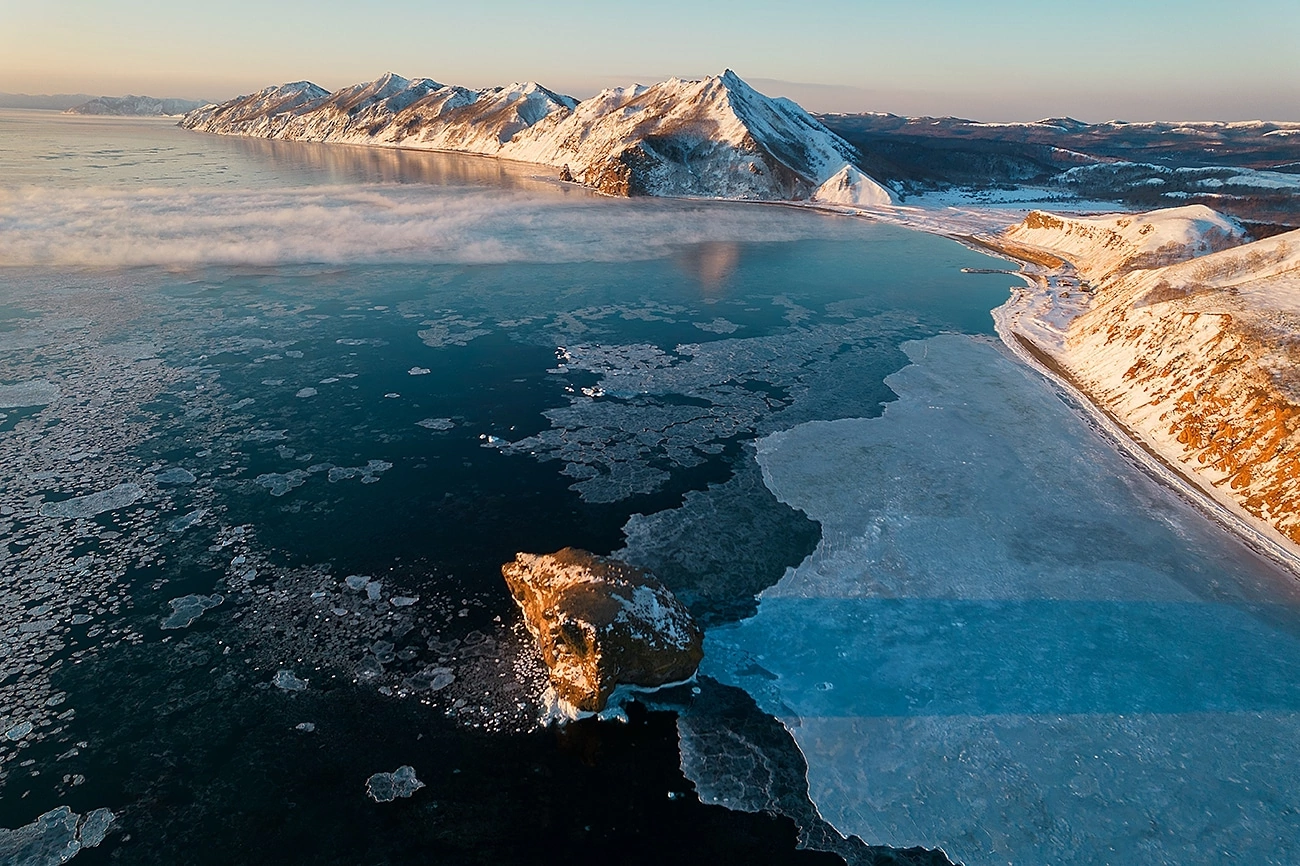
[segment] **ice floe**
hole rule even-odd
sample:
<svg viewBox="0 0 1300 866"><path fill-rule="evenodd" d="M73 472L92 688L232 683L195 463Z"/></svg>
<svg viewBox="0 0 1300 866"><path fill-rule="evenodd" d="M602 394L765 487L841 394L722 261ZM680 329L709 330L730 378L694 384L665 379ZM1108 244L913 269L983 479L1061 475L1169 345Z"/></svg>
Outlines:
<svg viewBox="0 0 1300 866"><path fill-rule="evenodd" d="M64 805L43 814L30 824L12 830L0 828L0 862L14 866L59 866L71 860L83 849L96 847L102 843L115 820L113 813L105 808L94 809L84 817Z"/></svg>
<svg viewBox="0 0 1300 866"><path fill-rule="evenodd" d="M414 768L404 764L392 773L382 772L370 776L366 783L366 792L376 802L390 802L400 798L408 798L425 785L416 776Z"/></svg>
<svg viewBox="0 0 1300 866"><path fill-rule="evenodd" d="M9 385L0 385L0 409L7 409L44 406L54 402L59 398L60 390L58 386L44 379L37 379Z"/></svg>
<svg viewBox="0 0 1300 866"><path fill-rule="evenodd" d="M271 683L278 688L287 691L305 691L308 687L308 682L297 677L291 670L285 669L281 669L276 672Z"/></svg>
<svg viewBox="0 0 1300 866"><path fill-rule="evenodd" d="M891 845L941 847L956 861L1067 864L1138 858L1150 862L1198 862L1212 849L1252 862L1285 863L1300 857L1300 813L1279 806L1300 796L1294 767L1300 760L1300 589L1163 488L1134 469L1044 382L983 342L949 335L906 346L913 364L886 380L901 396L880 418L807 423L760 440L757 455L774 495L822 524L822 541L811 556L762 595L756 617L708 631L703 673L748 690L761 707L784 721L807 759L810 796L821 814L842 832Z"/></svg>
<svg viewBox="0 0 1300 866"><path fill-rule="evenodd" d="M64 519L90 518L103 513L132 505L143 497L144 491L137 483L121 483L107 490L55 502L47 502L40 507L40 516Z"/></svg>
<svg viewBox="0 0 1300 866"><path fill-rule="evenodd" d="M206 611L216 607L223 603L224 597L218 594L206 595L191 594L169 601L173 613L161 621L161 628L167 630L185 628L201 617Z"/></svg>
<svg viewBox="0 0 1300 866"><path fill-rule="evenodd" d="M568 384L569 405L544 412L552 428L502 446L503 452L565 462L564 474L577 480L570 486L587 502L612 502L659 490L674 470L701 466L728 443L796 424L808 418L874 414L890 393L879 384L875 369L881 362L882 336L905 324L881 315L866 328L863 323L822 325L769 336L677 345L671 352L649 344L569 344L557 350L558 366L550 372ZM575 375L600 377L595 386L573 384ZM801 316L809 312L785 299Z"/></svg>

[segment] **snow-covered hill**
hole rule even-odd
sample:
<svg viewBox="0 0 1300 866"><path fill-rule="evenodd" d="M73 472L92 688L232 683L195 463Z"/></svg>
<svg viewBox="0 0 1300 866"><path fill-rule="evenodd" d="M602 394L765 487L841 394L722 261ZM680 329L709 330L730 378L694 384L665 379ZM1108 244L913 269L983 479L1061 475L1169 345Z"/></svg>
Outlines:
<svg viewBox="0 0 1300 866"><path fill-rule="evenodd" d="M1074 264L1084 277L1112 277L1141 268L1147 269L1171 264L1240 244L1246 235L1241 225L1203 205L1191 205L1142 214L1114 214L1091 217L1060 217L1041 211L1032 211L1023 222L1010 228L1004 236L1007 240L1059 253Z"/></svg>
<svg viewBox="0 0 1300 866"><path fill-rule="evenodd" d="M488 154L553 167L559 176L614 195L664 195L766 200L816 200L842 204L889 204L889 191L850 165L858 158L855 150L792 101L762 96L729 70L720 76L611 89L581 103L531 82L475 91L422 79L408 80L390 73L377 80L329 93L306 82L285 85L189 113L181 123L187 128L212 133ZM839 175L830 189L818 189Z"/></svg>
<svg viewBox="0 0 1300 866"><path fill-rule="evenodd" d="M193 100L129 95L124 97L98 97L66 109L64 113L87 115L133 116L168 116L183 115L200 107L203 103Z"/></svg>
<svg viewBox="0 0 1300 866"><path fill-rule="evenodd" d="M1249 243L1241 226L1203 206L1083 220L1036 212L991 243L1034 262L1034 252L1055 254L1065 261L1055 268L1046 259L1026 270L1038 280L1038 289L1021 293L997 314L1004 336L1028 339L1101 408L1213 497L1255 525L1271 528L1294 544L1300 544L1300 373L1300 349L1293 341L1300 324L1300 230ZM1077 273L1091 279L1091 293L1071 279Z"/></svg>

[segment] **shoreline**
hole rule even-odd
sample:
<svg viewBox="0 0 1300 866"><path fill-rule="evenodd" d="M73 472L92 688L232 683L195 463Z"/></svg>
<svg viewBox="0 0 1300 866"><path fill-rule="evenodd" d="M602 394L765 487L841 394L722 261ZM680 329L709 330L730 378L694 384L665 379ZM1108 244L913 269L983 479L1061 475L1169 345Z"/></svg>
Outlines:
<svg viewBox="0 0 1300 866"><path fill-rule="evenodd" d="M1273 527L1245 511L1230 499L1207 487L1178 461L1163 453L1152 443L1092 397L1059 361L1017 328L1017 296L1013 295L1007 302L992 311L997 335L1009 353L1047 379L1071 397L1092 424L1151 477L1170 489L1256 554L1283 568L1294 578L1300 579L1300 550Z"/></svg>
<svg viewBox="0 0 1300 866"><path fill-rule="evenodd" d="M995 224L1005 229L1005 215L991 210L954 214L949 223L939 212L908 206L866 207L809 201L756 200L674 196L645 196L656 199L790 207L831 216L851 217L950 238L974 251L1004 259L1020 268L1006 274L1024 280L1028 287L1024 294L1014 292L1003 304L990 311L1000 343L1020 362L1039 373L1071 396L1091 422L1152 477L1161 482L1258 555L1263 556L1300 579L1300 549L1271 526L1245 511L1235 502L1203 483L1173 455L1168 455L1092 397L1058 360L1018 327L1020 315L1029 313L1027 301L1050 291L1048 275L1028 271L1028 267L1074 271L1070 263L1057 256L1015 244L993 243L977 235ZM175 124L186 131L215 136L380 149L392 151L438 154L492 161L528 174L532 180L563 188L576 187L600 197L620 197L546 173L559 170L553 165L482 153L379 142L306 141L195 130Z"/></svg>

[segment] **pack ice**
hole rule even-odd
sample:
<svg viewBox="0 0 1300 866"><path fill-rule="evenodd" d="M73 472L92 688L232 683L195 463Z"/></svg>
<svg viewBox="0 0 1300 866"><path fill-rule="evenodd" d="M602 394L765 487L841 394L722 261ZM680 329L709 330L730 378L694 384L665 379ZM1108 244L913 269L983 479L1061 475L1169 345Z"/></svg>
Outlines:
<svg viewBox="0 0 1300 866"><path fill-rule="evenodd" d="M812 555L762 595L756 617L708 632L702 673L748 690L763 709L783 720L808 760L809 794L828 822L873 844L940 846L955 862L1012 864L1201 863L1226 855L1251 863L1300 863L1300 632L1300 583L1248 551L1173 494L1138 472L1044 381L975 338L945 336L905 345L912 364L886 381L901 396L880 418L807 423L760 440L757 456L773 494L822 524L822 541Z"/></svg>

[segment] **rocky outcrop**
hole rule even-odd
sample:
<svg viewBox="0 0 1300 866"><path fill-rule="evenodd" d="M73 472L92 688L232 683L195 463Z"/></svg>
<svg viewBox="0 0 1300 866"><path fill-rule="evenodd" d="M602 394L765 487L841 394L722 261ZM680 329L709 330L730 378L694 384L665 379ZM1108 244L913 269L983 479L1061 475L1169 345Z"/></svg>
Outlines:
<svg viewBox="0 0 1300 866"><path fill-rule="evenodd" d="M551 554L518 554L515 560L502 566L502 573L549 670L551 683L557 698L573 710L596 713L604 709L613 691L621 685L651 688L693 677L703 655L702 634L685 607L653 575L623 562L570 547Z"/></svg>

